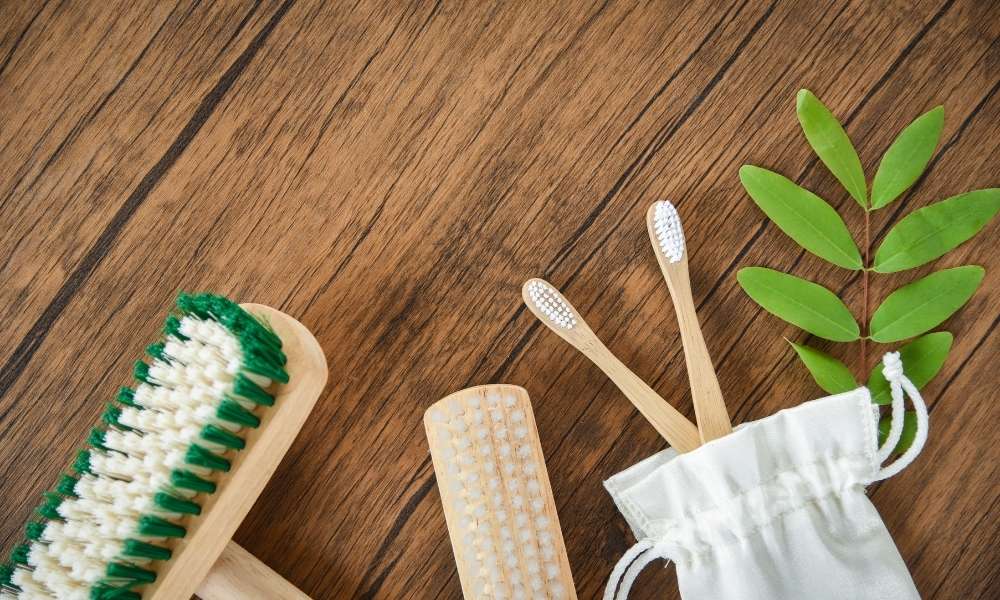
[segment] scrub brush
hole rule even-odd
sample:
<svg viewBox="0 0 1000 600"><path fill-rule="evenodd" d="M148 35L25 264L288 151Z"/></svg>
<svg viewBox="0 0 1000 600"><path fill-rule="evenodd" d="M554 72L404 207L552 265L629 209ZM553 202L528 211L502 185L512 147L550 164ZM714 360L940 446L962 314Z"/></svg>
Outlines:
<svg viewBox="0 0 1000 600"><path fill-rule="evenodd" d="M425 413L424 423L464 596L470 599L576 599L575 589L530 402L526 390L512 385L486 385L459 391L432 405Z"/></svg>
<svg viewBox="0 0 1000 600"><path fill-rule="evenodd" d="M38 520L27 524L25 542L14 548L8 563L0 567L0 600L116 600L187 598L197 591L202 598L305 598L292 586L247 554L239 570L248 574L236 588L219 577L204 579L220 554L245 553L229 540L270 477L311 410L327 379L326 362L318 343L303 325L278 311L259 305L240 306L218 295L180 295L176 312L166 319L162 340L147 347L149 360L134 364L135 387L121 389L71 466L37 509Z"/></svg>

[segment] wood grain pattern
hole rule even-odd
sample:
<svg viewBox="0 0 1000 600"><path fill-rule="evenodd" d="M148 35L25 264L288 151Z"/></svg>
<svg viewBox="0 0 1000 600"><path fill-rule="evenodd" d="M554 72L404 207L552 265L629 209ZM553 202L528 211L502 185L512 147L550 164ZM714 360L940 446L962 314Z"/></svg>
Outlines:
<svg viewBox="0 0 1000 600"><path fill-rule="evenodd" d="M577 310L550 284L540 279L534 278L528 280L522 287L522 297L529 310L539 321L585 356L606 375L668 444L680 452L688 452L696 449L701 443L696 425L662 397L618 359L597 337ZM565 327L565 322L559 323L552 319L553 314L542 307L545 300L555 301L573 320L573 327Z"/></svg>
<svg viewBox="0 0 1000 600"><path fill-rule="evenodd" d="M891 208L875 214L876 241L901 212L968 189L1000 185L1000 8L977 0L766 2L539 2L505 3L260 1L100 2L11 0L0 11L0 443L0 546L12 544L43 489L53 481L145 346L177 289L210 290L279 308L310 327L328 355L332 378L313 415L235 539L313 598L458 598L460 592L421 423L424 408L452 391L489 381L523 385L531 395L580 598L597 597L613 564L632 541L600 481L662 447L663 441L589 362L539 326L519 301L520 282L541 275L571 297L609 348L689 418L693 417L674 315L643 228L644 208L655 199L671 198L685 215L694 301L734 424L820 395L781 337L800 334L758 309L736 286L735 269L756 263L790 271L836 289L860 313L861 291L856 282L799 249L768 222L738 186L737 168L746 162L777 169L835 203L857 233L862 215L808 148L794 118L794 91L810 87L844 120L869 174L901 127L936 103L947 107L943 142L923 179ZM935 265L983 264L989 269L982 290L946 327L957 340L943 371L927 389L933 425L925 455L911 468L871 492L926 598L1000 597L997 508L996 379L989 370L997 357L997 224ZM648 569L639 580L634 598L677 598L673 569ZM929 268L875 279L876 298ZM821 345L864 373L856 346Z"/></svg>

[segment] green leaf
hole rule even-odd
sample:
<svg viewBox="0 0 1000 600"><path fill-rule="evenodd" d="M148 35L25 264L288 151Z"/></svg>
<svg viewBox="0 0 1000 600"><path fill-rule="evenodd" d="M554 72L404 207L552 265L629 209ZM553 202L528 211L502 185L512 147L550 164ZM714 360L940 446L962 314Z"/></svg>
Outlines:
<svg viewBox="0 0 1000 600"><path fill-rule="evenodd" d="M861 255L843 220L826 201L781 175L756 166L745 165L739 170L740 179L747 192L768 217L785 233L808 251L839 266L854 270L862 268Z"/></svg>
<svg viewBox="0 0 1000 600"><path fill-rule="evenodd" d="M860 331L858 325L849 310L837 296L823 286L771 269L759 267L748 267L740 270L737 275L738 282L752 299L769 312L819 337L833 341L846 342L858 339Z"/></svg>
<svg viewBox="0 0 1000 600"><path fill-rule="evenodd" d="M906 339L926 332L940 324L967 302L979 285L984 275L984 268L970 265L938 271L905 286L890 294L875 311L870 322L871 339L881 344Z"/></svg>
<svg viewBox="0 0 1000 600"><path fill-rule="evenodd" d="M821 160L862 208L867 208L867 187L860 160L848 136L839 122L821 101L811 91L803 89L797 93L797 115L807 140Z"/></svg>
<svg viewBox="0 0 1000 600"><path fill-rule="evenodd" d="M877 272L888 273L901 271L922 265L941 256L974 236L994 217L1000 208L1000 188L992 188L961 194L917 210L903 218L888 233L875 254L873 269Z"/></svg>
<svg viewBox="0 0 1000 600"><path fill-rule="evenodd" d="M916 432L916 412L907 410L904 414L904 420L902 432L900 439L894 451L898 453L903 453L911 446L914 440ZM887 414L880 419L878 426L878 441L880 447L887 440L891 425L891 414Z"/></svg>
<svg viewBox="0 0 1000 600"><path fill-rule="evenodd" d="M938 143L944 122L944 110L942 106L937 106L915 120L902 131L883 156L873 181L871 195L871 207L877 209L888 205L913 184L924 171Z"/></svg>
<svg viewBox="0 0 1000 600"><path fill-rule="evenodd" d="M789 341L792 346L821 389L831 394L836 394L853 390L857 388L858 384L849 369L840 361L826 353L814 348Z"/></svg>
<svg viewBox="0 0 1000 600"><path fill-rule="evenodd" d="M953 340L952 334L945 331L924 335L903 346L899 350L901 360L906 375L917 388L921 389L934 378L941 368L950 350ZM882 405L891 404L890 385L882 373L883 365L880 361L872 369L867 386L871 394L872 403Z"/></svg>

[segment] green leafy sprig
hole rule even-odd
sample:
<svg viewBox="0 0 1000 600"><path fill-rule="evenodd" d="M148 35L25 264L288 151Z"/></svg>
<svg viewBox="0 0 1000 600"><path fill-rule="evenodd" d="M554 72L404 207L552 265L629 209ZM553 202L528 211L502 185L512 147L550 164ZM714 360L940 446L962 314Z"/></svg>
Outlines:
<svg viewBox="0 0 1000 600"><path fill-rule="evenodd" d="M936 271L890 293L869 316L869 279L872 274L894 273L922 266L944 255L978 233L1000 210L1000 188L983 189L958 195L911 212L893 225L871 257L871 213L892 203L922 176L939 142L944 122L944 107L938 106L919 117L902 131L883 156L869 188L858 154L841 124L823 103L808 90L799 90L796 105L798 120L811 147L864 213L863 247L859 248L841 216L827 201L776 172L746 164L740 170L740 179L748 194L778 228L809 252L841 268L861 272L863 299L861 323L834 292L814 282L764 267L749 267L739 270L737 280L747 294L765 310L819 338L837 342L860 342L861 369L868 371L867 343L906 342L899 348L908 377L921 389L940 371L954 339L948 331L930 332L968 302L985 275L982 267L970 265ZM789 342L818 385L829 394L842 393L860 386L853 373L843 362L820 350L806 345ZM873 402L882 406L891 402L889 388L879 363L872 366L867 379ZM913 439L915 415L909 411L904 420L904 435L896 451L903 451ZM883 439L888 431L888 414L879 425Z"/></svg>

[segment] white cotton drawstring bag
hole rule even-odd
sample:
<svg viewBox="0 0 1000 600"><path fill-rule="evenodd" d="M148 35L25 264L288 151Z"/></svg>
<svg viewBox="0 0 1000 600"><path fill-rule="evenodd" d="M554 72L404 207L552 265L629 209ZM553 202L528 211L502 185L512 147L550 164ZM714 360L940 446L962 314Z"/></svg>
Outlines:
<svg viewBox="0 0 1000 600"><path fill-rule="evenodd" d="M881 449L877 444L877 411L866 388L814 400L743 425L734 432L681 456L669 448L608 479L604 484L639 541L622 558L613 571L604 596L605 600L625 599L640 570L657 558L675 562L681 596L686 600L904 600L920 598L911 577L882 520L865 493L865 486L894 475L915 459L927 439L928 415L920 394L903 372L898 353L886 354L883 371L892 391L892 427ZM904 389L917 411L917 433L912 446L893 463L883 467L902 434Z"/></svg>

